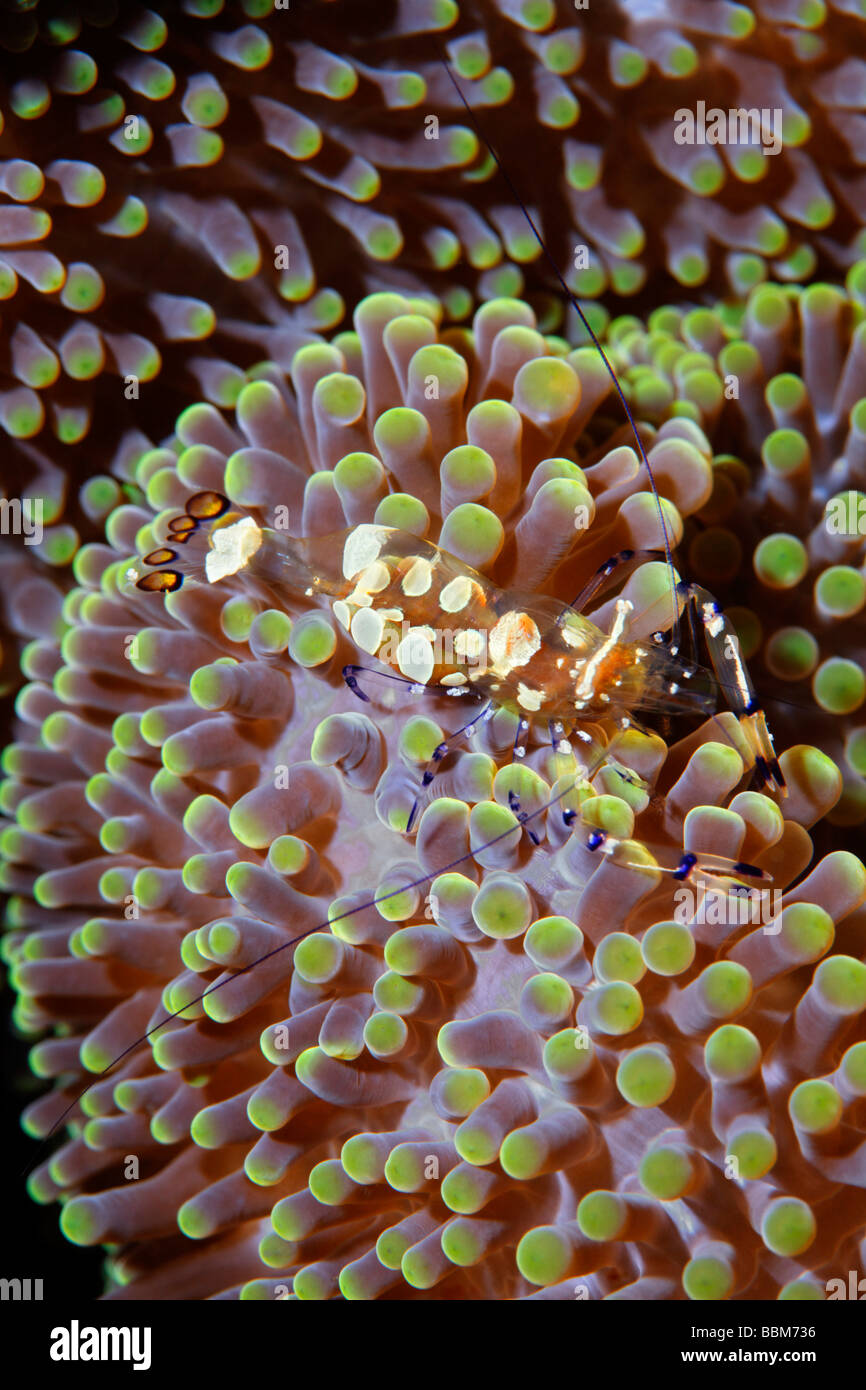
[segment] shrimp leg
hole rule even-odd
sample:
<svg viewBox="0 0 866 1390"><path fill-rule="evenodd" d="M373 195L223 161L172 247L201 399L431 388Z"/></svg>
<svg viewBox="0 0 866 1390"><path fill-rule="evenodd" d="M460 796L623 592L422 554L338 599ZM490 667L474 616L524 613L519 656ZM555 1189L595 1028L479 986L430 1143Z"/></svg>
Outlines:
<svg viewBox="0 0 866 1390"><path fill-rule="evenodd" d="M599 827L582 823L580 810L569 808L561 811L563 823L581 836L584 848L592 854L603 856L619 867L631 867L673 876L675 880L686 882L694 874L698 877L718 877L739 880L745 879L748 884L772 882L771 876L758 867L746 862L708 853L685 851L675 865L666 865L635 856L635 842L622 839ZM631 718L594 756L581 775L581 781L590 781L609 758L629 728L641 727Z"/></svg>
<svg viewBox="0 0 866 1390"><path fill-rule="evenodd" d="M519 718L513 746L513 758L524 759L526 752L526 742L530 725L528 719ZM523 821L523 814L521 810L521 805L518 793L512 789L508 793L509 807L519 820ZM531 839L535 844L541 843L533 831L528 831Z"/></svg>
<svg viewBox="0 0 866 1390"><path fill-rule="evenodd" d="M758 702L734 628L713 596L699 584L680 582L677 592L683 596L702 622L713 671L731 709L738 719L748 745L754 756L755 767L760 786L772 785L784 795L787 789L763 711Z"/></svg>
<svg viewBox="0 0 866 1390"><path fill-rule="evenodd" d="M591 853L600 852L625 867L651 867L656 871L672 875L675 880L682 882L688 881L695 872L698 877L744 877L754 882L772 882L771 876L759 867L743 861L735 861L725 857L711 854L697 854L693 852L684 852L675 867L655 864L648 866L637 861L617 858L617 852L630 843L599 829L593 829L586 838L585 846Z"/></svg>
<svg viewBox="0 0 866 1390"><path fill-rule="evenodd" d="M348 664L342 668L342 677L349 689L363 702L370 703L370 697L362 690L358 677L362 672L365 677L369 676L398 683L408 688L408 693L415 695L435 695L452 697L471 693L476 699L481 698L469 687L447 687L440 685L423 685L406 677L390 672L382 671L356 664Z"/></svg>
<svg viewBox="0 0 866 1390"><path fill-rule="evenodd" d="M351 691L362 701L369 703L371 698L361 689L358 673L400 683L408 688L412 695L426 695L453 696L457 694L472 693L477 700L478 694L461 687L427 686L390 672L379 671L359 665L349 664L343 668L343 678ZM491 703L463 726L451 734L435 748L422 778L418 793L414 800L406 826L406 833L410 832L418 812L422 792L430 785L441 762L454 745L464 736L471 737L479 722L484 722L495 713L495 706Z"/></svg>
<svg viewBox="0 0 866 1390"><path fill-rule="evenodd" d="M484 709L451 734L436 747L423 774L418 793L414 800L406 826L406 833L410 832L418 812L422 792L431 784L442 761L461 738L472 736L479 723L487 721L495 712L495 705L489 702ZM463 687L427 686L390 672L379 671L359 665L349 664L343 668L343 677L350 690L361 700L370 703L370 698L361 688L358 675L372 676L396 682L408 687L411 694L436 694L440 696L452 696L465 693Z"/></svg>
<svg viewBox="0 0 866 1390"><path fill-rule="evenodd" d="M471 738L479 724L491 719L497 707L491 702L463 726L451 734L436 747L425 770L407 822L406 833L410 832L417 814L422 792L431 784L442 761L462 737Z"/></svg>
<svg viewBox="0 0 866 1390"><path fill-rule="evenodd" d="M605 561L581 590L570 605L576 612L582 613L591 599L601 590L607 586L608 580L624 565L637 565L666 558L664 552L656 549L646 549L638 550L624 549Z"/></svg>

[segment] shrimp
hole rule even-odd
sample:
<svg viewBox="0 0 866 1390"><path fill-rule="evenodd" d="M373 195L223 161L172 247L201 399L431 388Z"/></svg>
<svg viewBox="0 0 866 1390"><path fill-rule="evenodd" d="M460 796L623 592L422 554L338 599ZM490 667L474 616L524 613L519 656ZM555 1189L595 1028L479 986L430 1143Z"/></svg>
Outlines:
<svg viewBox="0 0 866 1390"><path fill-rule="evenodd" d="M636 639L629 630L634 607L630 600L617 598L612 628L606 634L572 604L513 588L501 588L442 548L411 533L369 522L316 538L297 538L260 526L253 517L234 510L220 493L199 493L189 500L185 514L168 525L176 547L163 546L144 558L154 568L136 582L145 590L172 590L182 583L187 572L201 572L202 562L185 564L181 551L206 522L207 548L202 567L207 581L215 584L242 572L280 593L286 587L329 603L334 616L360 650L389 666L413 691L487 700L487 710L506 709L517 716L519 734L545 720L556 745L577 727L604 719L621 731L638 728L637 712L711 714L716 704L716 687L724 681L754 757L758 781L786 790L772 740L730 625L711 596L695 586L678 585L681 595L701 617L714 670L683 662L665 642ZM636 562L643 554L624 550L601 570L577 601L593 596L620 566ZM360 684L361 666L345 666L344 679L359 698L369 701ZM722 659L735 666L732 682L723 673ZM449 744L442 744L433 759L440 762ZM411 829L418 803L417 798L406 829Z"/></svg>

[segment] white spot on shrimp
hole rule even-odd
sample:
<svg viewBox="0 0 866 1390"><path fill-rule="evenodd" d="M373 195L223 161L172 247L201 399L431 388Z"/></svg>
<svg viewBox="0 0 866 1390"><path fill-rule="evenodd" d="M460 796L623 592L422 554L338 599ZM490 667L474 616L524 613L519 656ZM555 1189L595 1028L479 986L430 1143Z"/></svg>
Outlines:
<svg viewBox="0 0 866 1390"><path fill-rule="evenodd" d="M567 618L560 628L562 639L567 645L573 648L586 648L586 639L574 624L574 618Z"/></svg>
<svg viewBox="0 0 866 1390"><path fill-rule="evenodd" d="M346 631L350 631L351 615L351 611L348 604L343 600L338 599L334 601L332 606L333 612L337 620Z"/></svg>
<svg viewBox="0 0 866 1390"><path fill-rule="evenodd" d="M410 628L397 646L396 659L399 671L408 678L425 685L429 680L435 665L433 646L433 635L431 629L424 627Z"/></svg>
<svg viewBox="0 0 866 1390"><path fill-rule="evenodd" d="M353 593L348 596L350 602L362 607L370 607L373 603L372 595L385 589L391 583L391 572L385 563L378 560L366 567L357 577Z"/></svg>
<svg viewBox="0 0 866 1390"><path fill-rule="evenodd" d="M538 690L534 690L527 686L522 682L518 682L517 703L524 709L534 712L539 709L545 698L544 694ZM522 725L526 721L521 721Z"/></svg>
<svg viewBox="0 0 866 1390"><path fill-rule="evenodd" d="M381 614L370 608L361 608L355 614L351 622L351 636L359 648L372 655L376 654L383 638L384 621Z"/></svg>
<svg viewBox="0 0 866 1390"><path fill-rule="evenodd" d="M496 668L504 668L497 673L505 674L514 668L526 665L541 647L541 638L538 628L528 614L517 611L513 611L502 616L491 631L489 641L491 659Z"/></svg>
<svg viewBox="0 0 866 1390"><path fill-rule="evenodd" d="M352 579L368 566L378 559L386 534L385 528L366 523L358 526L350 533L345 543L343 555L343 573L346 579Z"/></svg>
<svg viewBox="0 0 866 1390"><path fill-rule="evenodd" d="M445 612L454 613L461 611L470 601L472 594L472 581L466 576L457 576L442 588L439 598L440 608Z"/></svg>
<svg viewBox="0 0 866 1390"><path fill-rule="evenodd" d="M391 574L389 568L384 562L378 560L366 568L357 580L357 585L369 594L378 593L385 589L391 581Z"/></svg>
<svg viewBox="0 0 866 1390"><path fill-rule="evenodd" d="M430 589L432 582L432 565L428 560L422 557L417 557L403 577L401 587L404 593L409 597L420 597Z"/></svg>
<svg viewBox="0 0 866 1390"><path fill-rule="evenodd" d="M484 638L481 632L476 629L466 629L457 633L454 638L453 647L456 654L463 659L476 659L481 653L484 646Z"/></svg>
<svg viewBox="0 0 866 1390"><path fill-rule="evenodd" d="M444 676L440 682L443 686L450 687L463 685L467 684L467 676L462 672L453 672Z"/></svg>
<svg viewBox="0 0 866 1390"><path fill-rule="evenodd" d="M724 620L721 614L715 610L715 605L708 603L704 603L702 607L703 613L703 622L707 632L712 637L717 637L724 627Z"/></svg>
<svg viewBox="0 0 866 1390"><path fill-rule="evenodd" d="M208 581L214 583L241 570L258 550L262 543L263 537L261 529L251 517L244 517L230 525L214 530L211 536L211 548L206 555L205 568Z"/></svg>

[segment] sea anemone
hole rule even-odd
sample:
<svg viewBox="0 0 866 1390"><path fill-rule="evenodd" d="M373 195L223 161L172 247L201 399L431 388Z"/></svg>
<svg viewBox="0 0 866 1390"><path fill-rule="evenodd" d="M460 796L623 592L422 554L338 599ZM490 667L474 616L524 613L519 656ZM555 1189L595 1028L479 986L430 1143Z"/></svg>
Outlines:
<svg viewBox="0 0 866 1390"><path fill-rule="evenodd" d="M480 146L472 131L444 120L434 143L424 139L425 81L408 60L401 69L332 52L334 6L307 4L302 15L250 0L241 5L189 3L165 7L165 14L108 4L55 15L43 4L2 22L14 56L3 83L2 178L0 287L10 342L0 400L0 424L14 439L75 446L89 435L95 416L116 418L131 380L164 429L187 401L201 398L232 407L244 382L243 369L264 356L287 365L298 345L341 321L346 289L356 298L403 249L408 232L380 205L383 179L395 190L410 169L432 187L445 169L472 163ZM424 280L460 256L459 238L419 206L410 216L415 273L394 278L420 292ZM392 16L387 51L392 54L455 22L453 0L421 0Z"/></svg>
<svg viewBox="0 0 866 1390"><path fill-rule="evenodd" d="M862 5L858 0L767 0L751 9L722 0L653 0L597 6L585 17L567 0L400 0L382 5L199 0L132 12L107 0L84 7L35 4L1 22L8 60L0 138L0 287L9 342L0 389L0 426L15 440L39 439L41 452L74 454L98 416L105 431L133 377L163 429L190 398L232 407L249 367L263 355L287 367L302 334L336 328L349 304L371 289L437 294L455 319L466 317L477 300L504 294L539 296L550 327L562 309L549 293L542 250L507 192L441 57L535 214L541 233L578 294L636 295L653 276L654 301L679 286L745 293L769 274L797 283L861 257L863 108ZM677 111L728 109L781 112L783 148L770 155L762 139L687 146L675 143Z"/></svg>
<svg viewBox="0 0 866 1390"><path fill-rule="evenodd" d="M789 794L781 805L748 787L749 751L731 714L667 744L657 733L635 733L588 783L541 741L513 764L514 717L500 713L447 762L426 794L413 841L404 830L422 770L455 715L453 700L359 705L339 675L356 654L336 622L295 593L265 594L240 577L212 587L190 582L164 599L134 587L140 563L193 493L214 488L267 522L283 507L294 530L313 537L371 519L429 537L495 580L570 597L611 553L659 544L659 514L629 437L604 416L610 382L595 350L541 334L526 304L501 299L480 308L470 330L441 330L435 302L377 293L358 304L353 329L250 371L230 415L205 402L188 407L158 445L130 435L111 472L128 497L107 511L104 540L77 551L72 590L17 575L9 623L26 636L17 741L4 754L2 886L10 895L7 947L21 1030L36 1037L32 1068L56 1086L26 1112L34 1137L66 1124L66 1142L30 1178L36 1201L63 1200L61 1227L72 1242L110 1246L108 1297L823 1298L827 1280L856 1267L864 1214L860 1109L866 1085L862 919L866 871L854 855L835 850L814 863L810 829L839 799L842 777L829 756L799 743L780 754ZM676 416L642 428L673 540L718 498L718 464L698 422ZM783 896L756 922L704 883L685 904L670 873L685 852L757 863ZM625 589L639 610L656 604L670 577L654 562L634 572ZM588 825L618 846L608 857L587 848ZM689 319L660 328L673 355ZM638 346L614 334L618 353Z"/></svg>

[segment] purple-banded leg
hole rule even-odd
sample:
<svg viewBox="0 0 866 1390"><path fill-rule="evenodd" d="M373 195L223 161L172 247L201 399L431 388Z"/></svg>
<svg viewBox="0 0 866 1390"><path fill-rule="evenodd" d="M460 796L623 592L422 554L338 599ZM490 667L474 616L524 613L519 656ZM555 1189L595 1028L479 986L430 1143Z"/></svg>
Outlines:
<svg viewBox="0 0 866 1390"><path fill-rule="evenodd" d="M518 716L518 723L513 746L513 758L522 759L526 756L527 739L530 725L528 720L522 716Z"/></svg>
<svg viewBox="0 0 866 1390"><path fill-rule="evenodd" d="M567 737L566 726L559 719L549 719L548 724L548 732L554 756L554 770L558 768L558 758L573 751Z"/></svg>
<svg viewBox="0 0 866 1390"><path fill-rule="evenodd" d="M526 754L526 747L530 724L528 720L522 716L518 716L518 723L513 746L513 758L522 760ZM513 789L508 792L509 807L521 823L525 823L526 815L522 812L519 796ZM528 830L531 841L536 845L540 844L540 839L534 831Z"/></svg>
<svg viewBox="0 0 866 1390"><path fill-rule="evenodd" d="M630 729L648 736L651 732L639 722L632 713L619 719L619 730L604 747L600 749L595 758L581 775L584 780L590 781L608 760L613 770L622 781L644 792L648 792L648 785L642 777L632 769L611 756L611 752ZM556 742L564 737L564 728L561 722L549 725L555 753L560 751ZM585 730L575 728L571 736L585 744L593 742ZM576 813L572 811L565 811L563 817L566 825L572 825Z"/></svg>
<svg viewBox="0 0 866 1390"><path fill-rule="evenodd" d="M414 800L406 826L406 834L411 831L418 809L422 792L431 784L444 758L462 738L471 738L479 724L488 721L495 713L496 707L491 701L462 727L449 735L435 748L422 777L419 791Z"/></svg>
<svg viewBox="0 0 866 1390"><path fill-rule="evenodd" d="M607 759L611 750L624 735L625 727L613 736L610 740L585 767L581 774L581 780L590 782ZM579 814L577 810L569 808L562 812L563 823L567 827L571 827ZM575 737L585 743L592 743L592 737L584 731L578 728L575 732Z"/></svg>
<svg viewBox="0 0 866 1390"><path fill-rule="evenodd" d="M342 668L343 679L350 690L363 702L371 702L370 696L363 692L358 676L362 674L367 677L394 682L408 688L408 693L414 695L433 695L454 697L469 694L477 700L481 698L471 687L445 687L439 684L425 685L393 672L379 670L356 664L348 664Z"/></svg>
<svg viewBox="0 0 866 1390"><path fill-rule="evenodd" d="M660 872L671 874L676 881L687 882L695 872L698 877L739 877L755 882L772 882L772 877L759 867L746 862L710 854L698 855L692 852L684 852L676 866L648 866L637 861L621 860L623 867L654 867ZM593 829L585 841L586 848L592 852L599 852L608 857L614 857L618 849L627 842L599 829Z"/></svg>
<svg viewBox="0 0 866 1390"><path fill-rule="evenodd" d="M562 778L568 776L575 760L574 749L569 737L569 730L560 719L549 719L547 725L552 752L553 780L558 783Z"/></svg>
<svg viewBox="0 0 866 1390"><path fill-rule="evenodd" d="M685 881L695 870L707 876L738 877L752 881L771 881L770 876L758 867L745 862L714 855L685 852L675 866L654 865L632 858L620 856L616 861L623 867L649 868L672 875L676 880ZM591 852L613 858L628 842L621 839L600 828L592 827L584 840L584 847ZM600 750L583 774L585 780L590 780L610 755L611 751L634 723L628 719L604 748ZM569 808L562 812L564 825L572 827L580 814L577 810Z"/></svg>
<svg viewBox="0 0 866 1390"><path fill-rule="evenodd" d="M664 551L649 549L635 550L625 549L610 558L599 568L574 599L570 606L578 613L582 613L589 602L599 591L606 587L608 582L624 565L635 565L666 558Z"/></svg>
<svg viewBox="0 0 866 1390"><path fill-rule="evenodd" d="M677 591L686 599L690 617L693 610L702 623L713 672L730 708L738 719L748 745L753 754L759 788L769 784L785 795L787 790L764 713L760 706L734 629L718 603L708 591L697 584L681 582Z"/></svg>
<svg viewBox="0 0 866 1390"><path fill-rule="evenodd" d="M511 789L508 794L509 807L517 819L525 827L528 819L528 813L522 811L519 797L515 791ZM540 845L540 838L535 831L531 829L526 829L530 839L534 845Z"/></svg>
<svg viewBox="0 0 866 1390"><path fill-rule="evenodd" d="M404 678L388 673L371 669L360 665L349 664L343 667L342 674L344 680L349 689L363 702L370 703L370 697L361 688L358 676L362 673L367 676L396 681L408 685L413 684Z"/></svg>
<svg viewBox="0 0 866 1390"><path fill-rule="evenodd" d="M691 647L691 662L683 662L683 673L688 677L695 676L700 665L699 656L699 637L695 615L695 604L689 600L688 592L690 587L685 581L677 584L677 593L686 598L684 608L690 647ZM683 660L682 653L673 648L671 654Z"/></svg>
<svg viewBox="0 0 866 1390"><path fill-rule="evenodd" d="M481 697L469 687L447 687L439 684L425 685L394 673L377 670L359 665L349 664L343 668L343 677L349 689L362 701L369 703L371 698L361 688L358 678L359 674L399 683L408 688L408 692L413 695L432 695L451 697L468 694L474 699L480 701ZM495 706L491 703L451 734L436 747L422 777L420 788L411 808L405 832L410 833L418 811L421 793L430 785L441 762L461 738L472 736L479 723L487 721L495 711Z"/></svg>

